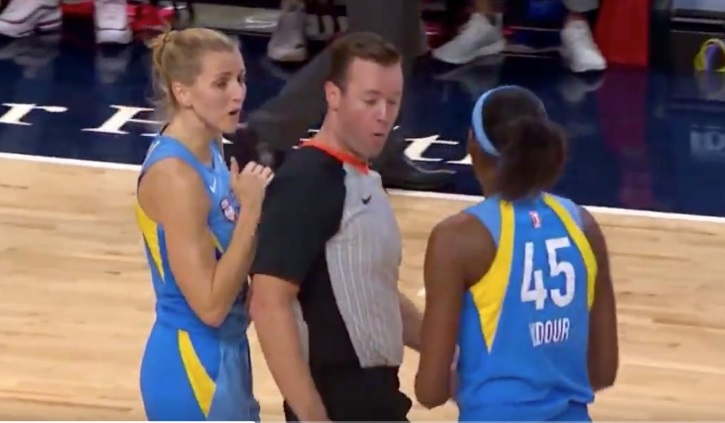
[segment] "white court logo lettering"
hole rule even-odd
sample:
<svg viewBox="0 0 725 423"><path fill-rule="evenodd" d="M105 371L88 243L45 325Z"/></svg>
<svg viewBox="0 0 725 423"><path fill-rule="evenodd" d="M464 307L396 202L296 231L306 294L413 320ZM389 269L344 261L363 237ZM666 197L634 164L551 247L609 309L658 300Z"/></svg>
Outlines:
<svg viewBox="0 0 725 423"><path fill-rule="evenodd" d="M153 109L146 107L115 105L109 105L111 116L97 126L88 128L80 128L78 131L114 135L139 135L145 137L155 137L161 128L162 122L150 119ZM440 157L433 157L426 154L433 145L458 146L462 142L454 140L441 139L438 134L421 137L412 137L406 139L409 143L404 152L408 159L419 162L441 163L451 165L472 166L471 158L468 154L457 160L446 160ZM59 114L67 112L69 108L53 105L47 106L34 104L16 103L0 103L0 125L4 124L24 126L32 126L30 120L34 113L41 112ZM307 132L313 135L318 129L311 129ZM228 139L223 139L223 144L232 144Z"/></svg>

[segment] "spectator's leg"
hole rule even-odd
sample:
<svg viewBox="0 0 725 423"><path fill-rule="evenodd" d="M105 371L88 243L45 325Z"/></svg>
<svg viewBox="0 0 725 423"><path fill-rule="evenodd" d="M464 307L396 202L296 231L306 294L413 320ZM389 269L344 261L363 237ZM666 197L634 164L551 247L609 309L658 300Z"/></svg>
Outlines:
<svg viewBox="0 0 725 423"><path fill-rule="evenodd" d="M571 70L576 73L592 71L600 71L606 69L606 61L594 41L591 30L584 14L585 13L596 9L599 5L599 0L563 0L569 12L561 32L562 46L562 54L567 61Z"/></svg>
<svg viewBox="0 0 725 423"><path fill-rule="evenodd" d="M464 64L481 57L500 53L505 48L505 41L500 30L491 23L490 16L498 9L495 0L474 0L475 12L471 14L469 20L462 28L459 34L451 40L433 51L433 56L441 61L453 64Z"/></svg>
<svg viewBox="0 0 725 423"><path fill-rule="evenodd" d="M400 51L406 64L410 63L421 53L420 38L420 32L421 0L398 0L394 1L378 0L368 0L362 1L348 0L346 3L349 31L368 31L378 34L396 46Z"/></svg>
<svg viewBox="0 0 725 423"><path fill-rule="evenodd" d="M237 151L247 149L244 138L258 138L260 149L287 150L297 144L310 128L319 123L326 109L323 88L324 81L329 71L330 53L328 47L293 76L279 94L249 116L248 126L238 138ZM368 31L376 33L393 42L403 55L404 71L409 71L417 53L421 51L420 32L420 0L352 0L347 3L347 12L350 31ZM391 137L381 158L376 163L376 167L381 174L386 185L424 189L438 186L448 178L449 174L441 172L430 172L419 169L406 159L403 153L405 145L401 139Z"/></svg>
<svg viewBox="0 0 725 423"><path fill-rule="evenodd" d="M281 9L281 13L276 27L268 44L267 54L270 59L282 62L300 62L307 59L306 28L307 18L305 4L304 0L282 0Z"/></svg>

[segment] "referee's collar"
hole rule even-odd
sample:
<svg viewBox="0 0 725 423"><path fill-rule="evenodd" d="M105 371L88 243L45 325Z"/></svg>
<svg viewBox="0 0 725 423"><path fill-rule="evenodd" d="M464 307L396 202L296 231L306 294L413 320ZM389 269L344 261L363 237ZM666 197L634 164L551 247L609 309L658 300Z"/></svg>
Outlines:
<svg viewBox="0 0 725 423"><path fill-rule="evenodd" d="M351 154L335 148L321 142L313 138L303 142L302 147L313 147L321 150L345 164L349 164L362 173L367 174L369 171L368 163Z"/></svg>

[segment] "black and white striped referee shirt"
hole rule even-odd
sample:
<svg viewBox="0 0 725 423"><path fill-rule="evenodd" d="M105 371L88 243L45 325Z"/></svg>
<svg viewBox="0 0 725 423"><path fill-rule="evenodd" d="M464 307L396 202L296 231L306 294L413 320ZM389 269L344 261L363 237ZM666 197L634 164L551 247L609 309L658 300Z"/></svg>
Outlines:
<svg viewBox="0 0 725 423"><path fill-rule="evenodd" d="M355 159L314 142L308 142L290 154L268 187L258 233L258 246L251 273L274 276L299 285L297 317L302 341L311 368L350 366L361 368L400 366L403 358L402 324L398 293L398 276L402 255L401 236L390 202L382 186L380 176Z"/></svg>

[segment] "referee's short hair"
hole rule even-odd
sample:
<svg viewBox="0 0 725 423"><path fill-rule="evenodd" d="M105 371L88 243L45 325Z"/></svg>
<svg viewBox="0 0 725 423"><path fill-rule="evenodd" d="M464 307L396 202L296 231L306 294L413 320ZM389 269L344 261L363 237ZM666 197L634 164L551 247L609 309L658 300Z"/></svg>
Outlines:
<svg viewBox="0 0 725 423"><path fill-rule="evenodd" d="M344 89L346 81L348 70L352 62L356 59L373 62L385 67L396 65L401 62L401 56L396 47L378 35L370 32L351 32L340 37L333 42L331 46L331 65L327 80L333 83L341 89Z"/></svg>

